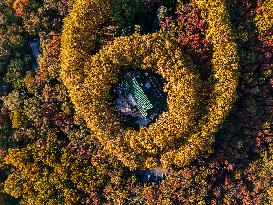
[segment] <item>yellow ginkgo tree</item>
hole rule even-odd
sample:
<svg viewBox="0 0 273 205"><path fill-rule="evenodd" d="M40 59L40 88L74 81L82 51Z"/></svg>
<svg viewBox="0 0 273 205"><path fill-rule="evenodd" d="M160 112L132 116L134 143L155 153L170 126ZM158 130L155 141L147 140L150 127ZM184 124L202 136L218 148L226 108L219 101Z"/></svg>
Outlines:
<svg viewBox="0 0 273 205"><path fill-rule="evenodd" d="M213 47L212 74L210 79L212 91L206 113L199 118L199 110L202 106L202 101L200 93L204 92L200 78L194 64L185 52L183 52L168 33L164 32L142 35L136 33L130 36L116 38L113 42L97 51L96 48L96 35L102 24L109 18L109 11L114 1L91 0L85 1L77 0L64 22L61 49L61 77L69 92L70 97L75 107L77 114L85 120L88 126L107 151L111 153L132 170L139 167L153 168L160 166L167 168L173 165L180 166L187 165L201 153L210 152L214 141L214 135L230 111L236 98L236 90L238 79L238 61L237 48L233 38L230 22L225 1L219 0L199 0L195 1L201 11L202 17L208 22L208 28L206 32L206 37ZM119 75L128 72L131 68L150 69L161 75L167 82L164 86L164 90L167 94L167 103L168 110L160 115L156 121L147 127L141 127L139 131L128 128L124 129L121 125L121 120L116 113L113 103L113 98L110 94L110 90L117 84Z"/></svg>

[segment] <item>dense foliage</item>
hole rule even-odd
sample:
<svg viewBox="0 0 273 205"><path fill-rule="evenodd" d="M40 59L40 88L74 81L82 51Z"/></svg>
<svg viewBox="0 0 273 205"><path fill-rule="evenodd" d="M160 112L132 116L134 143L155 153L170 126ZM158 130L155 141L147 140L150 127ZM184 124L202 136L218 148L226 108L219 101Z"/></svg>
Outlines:
<svg viewBox="0 0 273 205"><path fill-rule="evenodd" d="M106 148L120 159L126 165L131 168L143 167L154 168L162 165L169 168L171 164L184 165L195 159L200 152L210 147L213 140L213 134L229 112L234 101L238 75L236 70L238 66L237 51L233 38L225 3L215 2L207 5L197 2L208 22L207 37L212 44L214 51L211 63L213 73L211 81L212 91L209 101L207 111L201 116L202 120L195 125L192 119L199 112L194 108L200 99L192 94L201 92L193 86L199 87L199 83L192 81L199 78L197 74L192 76L182 68L194 66L186 66L182 59L186 59L177 50L172 48L172 42L166 34L162 37L144 35L143 38L137 36L127 37L115 40L112 46L107 47L97 56L87 61L87 67L83 72L82 65L84 52L87 59L90 48L95 48L95 42L90 42L90 28L95 32L103 20L107 20L106 10L109 6L108 2L93 1L83 3L79 1L75 5L65 23L63 35L62 56L63 71L61 75L70 93L71 99L79 113L84 119L89 127ZM149 69L156 67L156 71L168 81L164 88L168 94L168 107L169 111L165 113L152 125L139 131L125 130L121 131L118 118L111 105L113 100L109 97L111 87L118 82L118 74L121 75L131 67ZM145 153L158 156L157 157L145 156ZM160 155L162 155L161 164L157 162ZM183 144L178 148L177 139ZM143 163L143 157L147 159L145 167ZM101 15L96 17L100 11ZM188 137L183 139L183 135ZM166 41L165 46L162 42Z"/></svg>
<svg viewBox="0 0 273 205"><path fill-rule="evenodd" d="M200 82L192 64L182 52L177 49L176 45L171 46L169 41L157 34L143 36L135 35L128 37L117 38L112 45L101 50L97 55L93 56L85 66L86 79L83 85L86 88L85 95L90 95L89 99L92 99L92 103L80 101L87 107L81 108L84 110L91 110L83 115L89 127L111 153L115 155L129 167L134 168L139 167L154 168L160 165L157 160L163 150L174 145L181 136L186 134L190 126L194 124L194 114L196 110L198 101L198 93L200 89ZM164 113L153 123L148 127L144 127L139 130L126 129L122 130L121 123L117 114L111 105L113 100L109 97L111 86L117 84L119 75L122 75L131 68L152 69L163 77L168 82L163 86L167 93L168 111ZM113 135L116 136L113 140Z"/></svg>
<svg viewBox="0 0 273 205"><path fill-rule="evenodd" d="M159 204L273 204L273 197L273 128L272 117L273 71L272 67L273 39L272 20L273 4L272 0L229 0L224 5L222 1L187 1L141 0L131 1L118 0L106 2L105 10L95 16L85 13L74 15L77 10L96 10L98 5L90 4L79 5L73 0L38 0L23 1L6 0L0 3L0 160L1 164L0 193L0 204ZM113 59L122 58L123 49L128 49L127 56L138 56L137 48L145 45L132 45L128 42L138 42L145 40L150 43L149 52L158 45L157 52L176 50L178 55L176 59L188 60L190 70L195 70L194 76L200 76L200 84L205 92L198 92L203 104L197 106L197 114L193 121L200 122L207 116L215 116L215 106L223 108L219 116L207 120L212 130L221 123L221 129L215 133L215 142L205 141L213 146L210 155L201 154L198 149L198 157L183 167L169 166L169 175L159 183L144 183L122 163L123 154L118 158L105 148L105 138L99 138L95 129L89 129L82 111L74 105L92 92L93 85L81 78L80 68L85 68L82 74L90 79L97 79L98 75L93 75L100 69L110 69L114 64L105 65ZM34 60L30 44L36 38L40 38L41 48L37 70L33 69L32 64ZM71 33L64 38L61 33L63 26L63 18L67 16L73 20L65 30L84 31L78 35ZM235 93L228 93L227 90L233 90L238 77L237 100L233 105ZM59 75L61 68L71 74L61 80ZM181 156L176 153L170 159L181 164ZM162 41L152 43L155 36L160 39L168 37L170 42ZM238 63L240 75L228 65ZM71 49L60 57L60 52L65 45ZM165 68L162 72L166 77L170 69ZM233 52L234 46L232 42L236 42L238 50ZM134 62L138 64L143 57L139 56ZM125 1L129 7L119 8ZM148 167L153 167L154 160L150 160ZM80 24L76 23L81 17L85 18ZM146 23L141 17L146 18L147 13L149 19ZM64 55L68 63L61 63ZM216 5L219 10L209 10ZM150 57L146 57L147 62L153 62ZM95 67L96 62L106 62ZM129 37L117 37L120 35L132 35ZM166 64L173 62L162 59ZM77 41L82 39L83 43L79 45ZM133 147L140 144L132 142ZM83 86L89 84L89 90ZM189 147L196 153L195 147ZM229 84L221 79L228 79ZM133 7L135 1L139 6ZM140 149L150 149L144 146ZM119 64L123 64L126 57ZM146 34L151 32L159 34ZM227 119L223 120L229 112Z"/></svg>

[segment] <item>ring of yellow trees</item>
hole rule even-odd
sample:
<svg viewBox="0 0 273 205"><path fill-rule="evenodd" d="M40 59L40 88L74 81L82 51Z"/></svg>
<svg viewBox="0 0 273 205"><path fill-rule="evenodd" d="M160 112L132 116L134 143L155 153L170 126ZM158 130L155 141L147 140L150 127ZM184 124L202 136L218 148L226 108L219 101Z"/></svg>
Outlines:
<svg viewBox="0 0 273 205"><path fill-rule="evenodd" d="M96 34L103 22L109 18L108 14L113 2L98 0L77 0L68 16L65 20L62 39L61 60L61 77L69 92L72 101L78 114L83 118L96 137L104 146L106 150L112 153L127 166L133 169L139 167L152 168L158 166L169 167L173 164L179 166L187 165L201 153L210 151L215 133L229 112L235 99L238 76L238 61L236 45L233 40L231 28L225 2L221 0L195 0L200 9L203 17L208 23L208 29L206 35L213 48L212 70L213 74L211 78L213 88L210 98L207 114L195 121L198 110L199 96L201 84L199 76L190 60L167 35L157 33L145 35L134 34L128 37L119 37L110 45L96 52L95 48ZM168 111L160 115L156 122L137 131L129 129L122 130L121 124L113 106L113 101L109 92L118 81L119 74L132 67L146 69L152 69L164 77L167 82L164 86L164 90L167 94Z"/></svg>

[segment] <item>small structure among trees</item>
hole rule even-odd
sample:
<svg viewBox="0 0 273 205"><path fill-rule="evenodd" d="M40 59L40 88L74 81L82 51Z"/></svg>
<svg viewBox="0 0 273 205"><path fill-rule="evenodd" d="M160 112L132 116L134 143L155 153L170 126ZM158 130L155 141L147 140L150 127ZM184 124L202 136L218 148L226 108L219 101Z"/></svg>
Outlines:
<svg viewBox="0 0 273 205"><path fill-rule="evenodd" d="M134 122L140 126L144 126L151 122L163 112L167 110L167 95L163 91L162 87L163 83L163 79L150 71L136 70L127 73L120 82L115 89L116 98L115 102L117 110L121 113L127 118L131 118Z"/></svg>

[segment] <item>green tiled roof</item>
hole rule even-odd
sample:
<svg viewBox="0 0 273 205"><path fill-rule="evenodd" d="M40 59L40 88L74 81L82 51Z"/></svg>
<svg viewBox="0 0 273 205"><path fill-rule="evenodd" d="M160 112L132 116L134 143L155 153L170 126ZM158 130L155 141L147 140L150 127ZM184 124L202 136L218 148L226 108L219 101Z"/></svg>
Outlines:
<svg viewBox="0 0 273 205"><path fill-rule="evenodd" d="M144 117L147 117L147 110L152 109L153 107L153 106L144 92L135 78L133 78L132 81L132 88L133 94L139 106L139 110Z"/></svg>
<svg viewBox="0 0 273 205"><path fill-rule="evenodd" d="M135 123L141 126L145 126L159 115L166 107L166 98L160 84L161 82L159 78L157 79L155 75L151 72L141 70L128 72L126 75L125 74L115 91L117 95L116 102L116 107L118 111L126 116L125 119L128 119L128 122L131 122L131 120Z"/></svg>

